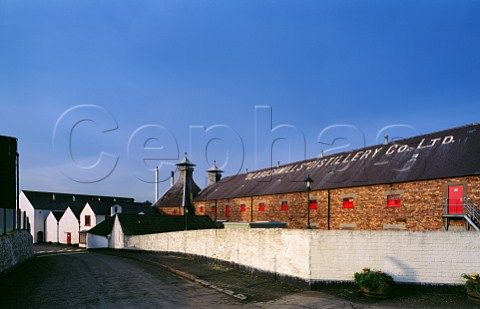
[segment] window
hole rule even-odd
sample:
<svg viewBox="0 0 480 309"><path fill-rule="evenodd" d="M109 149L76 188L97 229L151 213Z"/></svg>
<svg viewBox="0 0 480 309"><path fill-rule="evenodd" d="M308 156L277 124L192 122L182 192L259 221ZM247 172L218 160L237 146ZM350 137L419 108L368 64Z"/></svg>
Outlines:
<svg viewBox="0 0 480 309"><path fill-rule="evenodd" d="M227 217L231 215L231 207L230 205L226 205L225 208L225 214Z"/></svg>
<svg viewBox="0 0 480 309"><path fill-rule="evenodd" d="M81 232L79 234L79 243L82 244L86 244L86 239L87 233Z"/></svg>
<svg viewBox="0 0 480 309"><path fill-rule="evenodd" d="M259 209L257 210L261 211L265 211L265 204L263 203L259 203Z"/></svg>
<svg viewBox="0 0 480 309"><path fill-rule="evenodd" d="M203 206L199 208L199 212L200 214L204 214L204 210L205 211Z"/></svg>
<svg viewBox="0 0 480 309"><path fill-rule="evenodd" d="M400 207L401 205L401 201L400 194L391 194L387 196L387 207Z"/></svg>
<svg viewBox="0 0 480 309"><path fill-rule="evenodd" d="M343 198L343 208L354 208L354 199L350 197L346 197L348 198Z"/></svg>
<svg viewBox="0 0 480 309"><path fill-rule="evenodd" d="M281 204L281 210L283 211L287 211L288 209L288 202L286 201L282 201Z"/></svg>
<svg viewBox="0 0 480 309"><path fill-rule="evenodd" d="M310 209L317 209L317 200L310 200Z"/></svg>
<svg viewBox="0 0 480 309"><path fill-rule="evenodd" d="M241 212L245 212L246 210L246 205L245 204L241 204L240 206L240 210Z"/></svg>
<svg viewBox="0 0 480 309"><path fill-rule="evenodd" d="M178 212L175 208L173 211L173 215L175 216L178 215Z"/></svg>
<svg viewBox="0 0 480 309"><path fill-rule="evenodd" d="M211 211L212 213L216 213L216 206L211 206Z"/></svg>
<svg viewBox="0 0 480 309"><path fill-rule="evenodd" d="M91 224L91 216L89 215L85 215L85 226L90 226Z"/></svg>

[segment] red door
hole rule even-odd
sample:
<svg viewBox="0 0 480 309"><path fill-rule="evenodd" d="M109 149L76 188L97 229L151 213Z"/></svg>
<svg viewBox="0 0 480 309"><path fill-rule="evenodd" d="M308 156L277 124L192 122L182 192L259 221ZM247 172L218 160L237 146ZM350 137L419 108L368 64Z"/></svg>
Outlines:
<svg viewBox="0 0 480 309"><path fill-rule="evenodd" d="M448 189L448 213L451 214L463 214L463 186L461 185L458 185L454 186L449 186Z"/></svg>
<svg viewBox="0 0 480 309"><path fill-rule="evenodd" d="M67 244L71 244L71 233L69 232L67 232Z"/></svg>

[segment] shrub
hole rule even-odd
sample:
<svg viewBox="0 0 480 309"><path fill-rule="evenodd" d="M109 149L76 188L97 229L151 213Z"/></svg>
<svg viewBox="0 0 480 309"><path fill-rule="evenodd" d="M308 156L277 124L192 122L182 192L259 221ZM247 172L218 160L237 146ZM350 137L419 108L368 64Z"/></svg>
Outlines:
<svg viewBox="0 0 480 309"><path fill-rule="evenodd" d="M467 291L475 291L480 293L480 275L477 273L473 273L470 275L466 274L462 274L462 277L467 280L466 281L465 285L467 289Z"/></svg>
<svg viewBox="0 0 480 309"><path fill-rule="evenodd" d="M384 293L390 293L393 288L395 283L392 277L388 274L378 270L372 270L369 268L365 268L360 272L356 272L354 275L355 282L361 287L369 289L373 291L380 291Z"/></svg>

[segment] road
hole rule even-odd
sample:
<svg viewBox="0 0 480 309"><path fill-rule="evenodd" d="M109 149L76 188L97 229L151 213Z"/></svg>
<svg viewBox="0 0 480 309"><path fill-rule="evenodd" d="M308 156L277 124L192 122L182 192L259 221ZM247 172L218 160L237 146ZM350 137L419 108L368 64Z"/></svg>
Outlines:
<svg viewBox="0 0 480 309"><path fill-rule="evenodd" d="M140 252L105 250L92 252L66 246L37 246L35 248L38 255L0 278L0 309L13 308L198 308L234 308L279 309L332 308L379 309L412 308L459 309L480 308L475 304L469 302L463 294L420 293L397 295L391 299L377 301L365 298L353 290L344 289L321 292L304 290L216 264L200 262L193 259L168 256L146 252Z"/></svg>
<svg viewBox="0 0 480 309"><path fill-rule="evenodd" d="M22 265L1 278L0 287L0 308L160 308L234 308L238 307L249 308L249 305L226 295L174 275L153 265L119 257L87 252L38 256Z"/></svg>

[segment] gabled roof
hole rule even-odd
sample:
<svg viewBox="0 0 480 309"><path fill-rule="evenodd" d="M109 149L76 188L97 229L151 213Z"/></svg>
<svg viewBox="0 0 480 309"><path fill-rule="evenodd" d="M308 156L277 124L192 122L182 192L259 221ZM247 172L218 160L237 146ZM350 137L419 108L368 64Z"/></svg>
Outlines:
<svg viewBox="0 0 480 309"><path fill-rule="evenodd" d="M73 205L77 205L84 204L88 202L98 201L103 202L103 201L111 203L122 202L134 202L134 198L120 197L107 196L93 195L89 195L69 193L47 192L34 191L26 190L22 190L22 191L35 209L58 210L65 210L68 206Z"/></svg>
<svg viewBox="0 0 480 309"><path fill-rule="evenodd" d="M414 181L474 175L480 175L480 124L469 125L374 146L293 163L281 166L228 177L206 188L196 197L195 201L201 201L296 192L302 192L306 190L304 180L309 175L314 181L311 190L319 190Z"/></svg>
<svg viewBox="0 0 480 309"><path fill-rule="evenodd" d="M77 219L78 220L80 220L80 215L82 211L85 206L86 205L75 205L73 206L69 206L69 208L70 208Z"/></svg>
<svg viewBox="0 0 480 309"><path fill-rule="evenodd" d="M54 216L57 221L58 222L61 218L65 212L66 211L54 211L56 210L52 211L52 215Z"/></svg>
<svg viewBox="0 0 480 309"><path fill-rule="evenodd" d="M155 209L150 205L152 204L140 203L123 203L120 205L122 208L122 213L125 214L137 214L141 213L148 214L156 214L156 213Z"/></svg>
<svg viewBox="0 0 480 309"><path fill-rule="evenodd" d="M116 204L110 201L90 201L88 202L87 202L90 207L96 215L110 215L111 209L112 206Z"/></svg>
<svg viewBox="0 0 480 309"><path fill-rule="evenodd" d="M153 207L179 207L183 206L184 190L185 183L180 178L158 201L153 204ZM195 198L201 190L196 183L192 180L187 182L185 189L186 193L186 199L187 205L189 202L189 195L192 194Z"/></svg>
<svg viewBox="0 0 480 309"><path fill-rule="evenodd" d="M185 230L185 216L180 216L148 215L117 214L124 234L127 235L138 235L159 233ZM214 228L214 225L209 216L187 216L187 224L188 230L207 229Z"/></svg>
<svg viewBox="0 0 480 309"><path fill-rule="evenodd" d="M153 207L177 207L182 206L183 202L183 194L184 182L182 181L177 181L173 186L169 188L165 194L157 201L153 204Z"/></svg>
<svg viewBox="0 0 480 309"><path fill-rule="evenodd" d="M89 233L106 237L107 236L111 233L113 226L115 218L116 217L110 217L88 230L88 234Z"/></svg>
<svg viewBox="0 0 480 309"><path fill-rule="evenodd" d="M150 204L134 202L127 202L113 203L108 201L104 202L92 201L94 202L88 202L93 211L97 215L111 215L111 207L118 205L122 208L122 213L138 214L142 212L145 214L151 214L155 213L155 211Z"/></svg>

